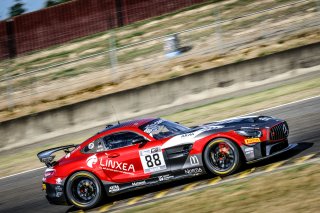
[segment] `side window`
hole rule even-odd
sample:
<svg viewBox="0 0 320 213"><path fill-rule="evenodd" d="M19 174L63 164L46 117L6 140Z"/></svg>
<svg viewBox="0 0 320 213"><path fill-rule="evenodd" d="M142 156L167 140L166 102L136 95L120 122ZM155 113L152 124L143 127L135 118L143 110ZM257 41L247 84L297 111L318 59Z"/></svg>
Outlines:
<svg viewBox="0 0 320 213"><path fill-rule="evenodd" d="M92 142L85 147L84 146L83 152L86 153L93 153L100 152L105 150L104 144L102 138L100 138L98 139L93 142Z"/></svg>
<svg viewBox="0 0 320 213"><path fill-rule="evenodd" d="M121 133L117 133L104 137L104 140L105 146L107 150L114 149L115 149L132 145L132 140L137 137L139 137L139 135L135 133L131 132L123 132Z"/></svg>

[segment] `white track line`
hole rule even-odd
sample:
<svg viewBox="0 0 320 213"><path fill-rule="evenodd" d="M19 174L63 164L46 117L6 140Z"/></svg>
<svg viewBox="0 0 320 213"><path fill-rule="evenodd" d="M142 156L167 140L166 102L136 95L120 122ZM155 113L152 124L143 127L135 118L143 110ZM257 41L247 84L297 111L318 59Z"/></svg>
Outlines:
<svg viewBox="0 0 320 213"><path fill-rule="evenodd" d="M299 103L302 102L313 99L318 98L320 98L320 95L316 95L318 96L315 96L303 99L296 101L291 102L268 108L260 110L246 114L238 116L236 117L239 117L253 114L258 113L265 111L274 109L279 108L293 104ZM3 177L0 178L0 180L8 178L19 175L34 171L45 168L46 167L41 167L37 168L25 171L11 175Z"/></svg>
<svg viewBox="0 0 320 213"><path fill-rule="evenodd" d="M0 178L0 180L15 176L23 174L34 171L39 170L47 167L44 166L42 167L40 167L33 169L25 171L10 175L3 177Z"/></svg>
<svg viewBox="0 0 320 213"><path fill-rule="evenodd" d="M263 109L253 112L239 116L238 117L249 115L255 114L258 113L265 111L271 110L274 109L279 108L293 104L299 103L302 102L313 99L318 98L320 98L320 95L316 95L318 96L314 96L307 98L295 101L284 104L283 104L276 106L264 109Z"/></svg>

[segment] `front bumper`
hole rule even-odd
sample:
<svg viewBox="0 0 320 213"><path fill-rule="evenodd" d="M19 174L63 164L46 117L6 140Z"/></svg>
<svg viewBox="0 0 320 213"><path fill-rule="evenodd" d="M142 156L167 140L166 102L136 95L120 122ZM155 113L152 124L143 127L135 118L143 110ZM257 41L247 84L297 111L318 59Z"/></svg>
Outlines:
<svg viewBox="0 0 320 213"><path fill-rule="evenodd" d="M245 145L241 147L242 150L246 159L247 163L252 163L269 158L287 151L295 147L297 145L295 144L288 144L288 140L283 140L285 141L275 142L262 142L251 146L247 146Z"/></svg>
<svg viewBox="0 0 320 213"><path fill-rule="evenodd" d="M50 204L61 205L69 205L67 201L66 197L64 193L64 190L63 185L50 184L48 183L43 182L44 185L45 183L46 198L49 202Z"/></svg>

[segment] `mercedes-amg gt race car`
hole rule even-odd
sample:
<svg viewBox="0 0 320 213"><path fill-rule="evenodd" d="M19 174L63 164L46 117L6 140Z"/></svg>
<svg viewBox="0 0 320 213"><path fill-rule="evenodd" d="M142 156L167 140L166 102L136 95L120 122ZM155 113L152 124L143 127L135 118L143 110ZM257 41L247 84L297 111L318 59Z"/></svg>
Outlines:
<svg viewBox="0 0 320 213"><path fill-rule="evenodd" d="M210 123L191 128L186 127L174 122L161 119L145 119L135 120L108 126L103 130L79 145L69 145L46 150L38 153L38 159L47 165L43 180L43 189L49 202L55 204L62 204L73 205L79 208L86 209L94 207L106 196L110 196L136 189L203 174L208 173L221 176L228 175L238 170L242 163L248 163L267 158L283 152L294 146L288 144L288 139L289 130L286 121L266 116L246 116ZM66 152L65 156L54 162L54 153L62 150Z"/></svg>

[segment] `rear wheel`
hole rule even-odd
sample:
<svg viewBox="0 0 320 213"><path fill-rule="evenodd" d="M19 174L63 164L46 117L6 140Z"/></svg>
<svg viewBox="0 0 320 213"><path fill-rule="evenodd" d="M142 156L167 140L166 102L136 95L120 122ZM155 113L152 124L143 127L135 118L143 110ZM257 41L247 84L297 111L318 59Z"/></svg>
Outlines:
<svg viewBox="0 0 320 213"><path fill-rule="evenodd" d="M229 175L233 173L239 169L241 165L241 161L240 152L238 146L233 142L227 139L223 138L219 138L209 142L204 151L204 162L207 169L212 173L219 176L224 176Z"/></svg>
<svg viewBox="0 0 320 213"><path fill-rule="evenodd" d="M69 178L69 179L66 185L66 194L70 203L71 203L75 206L82 209L86 209L91 208L97 205L101 200L103 196L103 190L100 182L96 176L91 173L83 171L75 173Z"/></svg>

